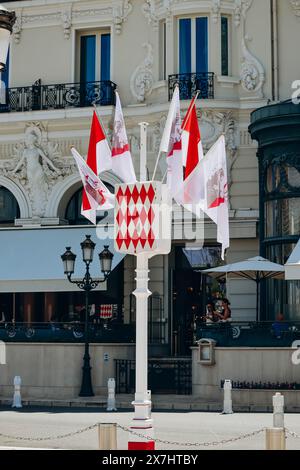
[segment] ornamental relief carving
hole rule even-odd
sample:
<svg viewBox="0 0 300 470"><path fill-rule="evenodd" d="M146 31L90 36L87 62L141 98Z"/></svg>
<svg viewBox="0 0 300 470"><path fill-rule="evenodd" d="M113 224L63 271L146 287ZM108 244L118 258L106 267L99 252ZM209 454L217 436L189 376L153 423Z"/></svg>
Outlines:
<svg viewBox="0 0 300 470"><path fill-rule="evenodd" d="M149 25L153 26L153 29L156 31L158 28L159 23L159 19L157 15L157 9L155 0L146 0L141 7L143 13L147 20Z"/></svg>
<svg viewBox="0 0 300 470"><path fill-rule="evenodd" d="M251 6L252 6L253 0L237 0L240 4L241 19L242 37L241 49L242 53L240 72L240 76L242 88L249 94L253 94L255 98L264 98L263 87L265 80L265 71L263 66L259 60L250 52L247 43L253 39L250 36L246 34L246 15Z"/></svg>
<svg viewBox="0 0 300 470"><path fill-rule="evenodd" d="M30 199L33 217L43 218L51 190L55 184L76 171L76 167L73 159L63 159L58 143L54 143L48 139L47 131L45 127L42 123L30 122L25 125L24 139L13 146L12 153L9 159L0 161L0 172L23 187Z"/></svg>
<svg viewBox="0 0 300 470"><path fill-rule="evenodd" d="M300 17L300 0L290 0L290 4L292 8L294 14L298 17Z"/></svg>
<svg viewBox="0 0 300 470"><path fill-rule="evenodd" d="M130 89L133 96L137 101L139 103L143 103L146 97L151 94L154 82L154 78L152 68L154 60L153 57L153 46L149 43L145 43L141 46L146 49L146 57L140 65L139 64L133 73L130 80Z"/></svg>

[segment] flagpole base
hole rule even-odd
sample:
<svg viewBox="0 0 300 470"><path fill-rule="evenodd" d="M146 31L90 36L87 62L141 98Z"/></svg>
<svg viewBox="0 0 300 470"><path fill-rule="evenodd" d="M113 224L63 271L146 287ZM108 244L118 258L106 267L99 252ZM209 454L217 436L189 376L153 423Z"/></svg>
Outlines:
<svg viewBox="0 0 300 470"><path fill-rule="evenodd" d="M135 408L135 414L130 427L131 432L129 432L128 450L155 450L154 431L153 425L153 421L150 416L151 416L151 400L145 400L143 401L135 401L132 403Z"/></svg>

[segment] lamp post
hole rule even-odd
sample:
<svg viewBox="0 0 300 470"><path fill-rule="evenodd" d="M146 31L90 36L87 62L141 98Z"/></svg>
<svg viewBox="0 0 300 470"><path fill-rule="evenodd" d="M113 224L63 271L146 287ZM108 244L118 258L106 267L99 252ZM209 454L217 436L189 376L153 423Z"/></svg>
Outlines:
<svg viewBox="0 0 300 470"><path fill-rule="evenodd" d="M66 252L61 256L64 267L64 272L66 275L69 282L77 285L81 289L85 291L85 351L83 359L83 371L81 388L79 396L84 397L94 396L91 378L91 371L89 349L89 328L88 321L89 317L88 313L89 299L89 293L98 286L98 284L106 281L111 271L113 255L109 250L107 245L104 246L104 250L99 254L100 266L104 277L101 279L93 279L90 274L90 265L93 260L94 251L96 245L91 239L91 235L86 235L86 239L81 244L82 254L83 260L86 266L86 271L83 279L79 281L72 280L72 276L74 272L76 256L71 250L71 247L66 247Z"/></svg>
<svg viewBox="0 0 300 470"><path fill-rule="evenodd" d="M10 41L10 37L12 32L13 26L16 20L16 15L14 11L8 11L4 6L0 4L0 72L4 71L5 69L8 51Z"/></svg>

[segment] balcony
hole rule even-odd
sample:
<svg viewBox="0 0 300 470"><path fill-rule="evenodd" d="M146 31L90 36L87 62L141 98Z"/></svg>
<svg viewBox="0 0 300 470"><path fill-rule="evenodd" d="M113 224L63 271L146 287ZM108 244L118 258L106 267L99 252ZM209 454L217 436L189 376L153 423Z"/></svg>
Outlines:
<svg viewBox="0 0 300 470"><path fill-rule="evenodd" d="M88 107L94 104L105 106L115 104L115 94L116 84L110 81L105 81L78 83L74 83L47 85L42 85L38 80L34 85L25 87L7 88L6 93L6 103L0 106L0 112L4 113L9 112L20 112L42 110L55 110L69 108Z"/></svg>
<svg viewBox="0 0 300 470"><path fill-rule="evenodd" d="M214 99L214 72L208 72L206 73L190 73L169 75L168 81L169 99L170 101L172 98L173 92L176 84L178 84L180 93L180 99L185 100L191 99L195 95L198 90L199 92L198 99Z"/></svg>
<svg viewBox="0 0 300 470"><path fill-rule="evenodd" d="M0 340L6 342L27 342L82 343L85 341L85 324L78 322L36 322L32 323L16 322L8 322L4 323L0 323ZM99 343L133 343L135 340L135 329L133 325L112 322L108 321L107 323L97 324L89 324L89 338L90 342Z"/></svg>
<svg viewBox="0 0 300 470"><path fill-rule="evenodd" d="M206 338L214 339L219 347L281 347L292 347L293 342L300 339L300 322L257 322L219 322L210 324L201 323L197 325L194 338L194 342Z"/></svg>

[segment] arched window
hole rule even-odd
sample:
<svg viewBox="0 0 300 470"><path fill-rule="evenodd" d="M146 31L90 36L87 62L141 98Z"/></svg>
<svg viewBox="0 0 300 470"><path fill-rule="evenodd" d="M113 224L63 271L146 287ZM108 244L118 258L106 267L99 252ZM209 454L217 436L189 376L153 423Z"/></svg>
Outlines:
<svg viewBox="0 0 300 470"><path fill-rule="evenodd" d="M69 223L71 225L88 225L92 223L85 217L81 215L82 195L82 188L81 188L75 192L75 193L71 198L67 206L66 211L65 218ZM97 222L101 221L108 216L108 211L98 211L97 214ZM109 184L105 183L106 187L113 193L115 188Z"/></svg>
<svg viewBox="0 0 300 470"><path fill-rule="evenodd" d="M12 193L6 188L0 185L0 225L7 225L14 224L15 219L20 217L20 212L18 204L16 199Z"/></svg>

